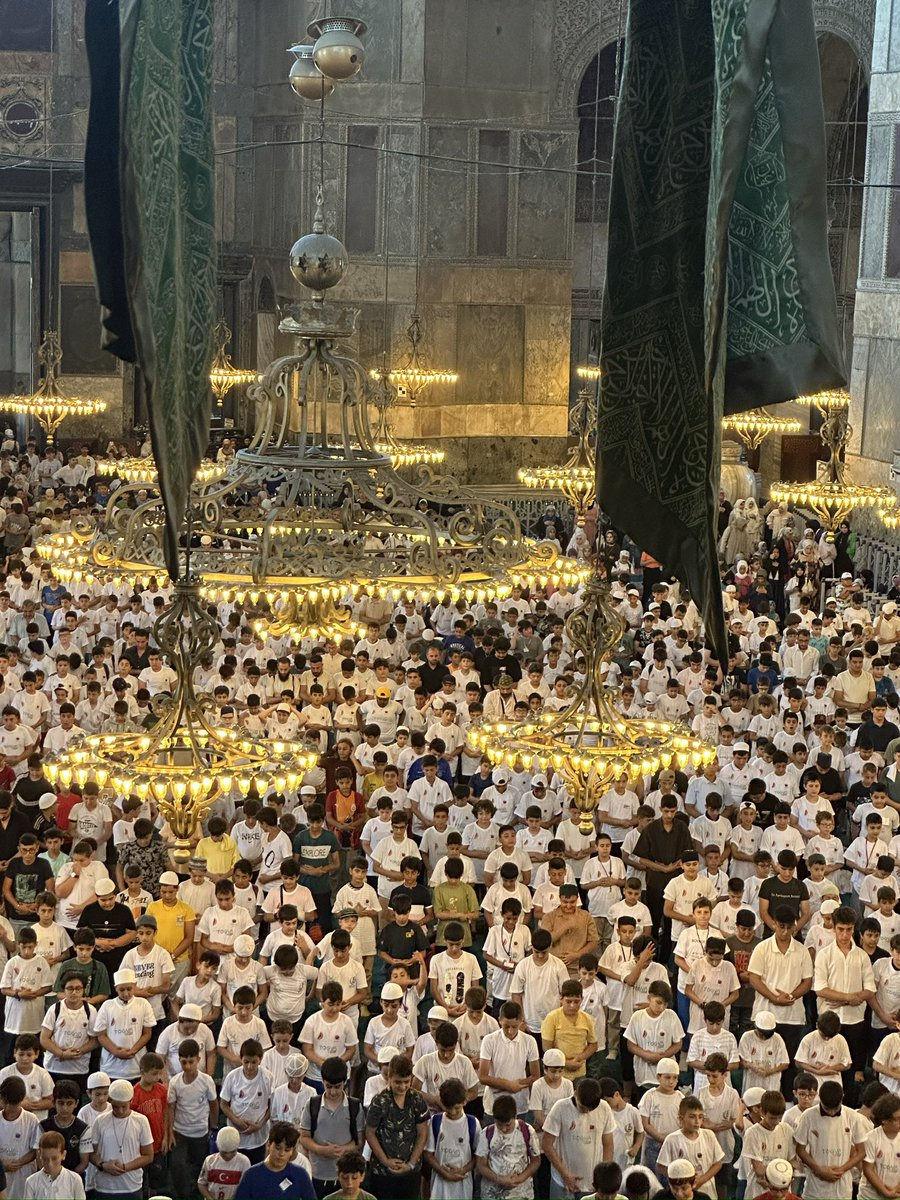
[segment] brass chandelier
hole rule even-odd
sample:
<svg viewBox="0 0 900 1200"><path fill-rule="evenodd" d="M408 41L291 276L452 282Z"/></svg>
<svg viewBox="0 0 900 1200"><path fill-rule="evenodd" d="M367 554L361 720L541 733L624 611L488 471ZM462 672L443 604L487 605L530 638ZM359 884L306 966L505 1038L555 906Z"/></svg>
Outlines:
<svg viewBox="0 0 900 1200"><path fill-rule="evenodd" d="M397 367L391 369L375 368L370 369L370 377L374 380L386 379L410 406L415 407L422 393L428 388L437 384L455 384L458 379L458 372L451 370L430 367L423 361L420 351L422 337L421 320L417 312L414 312L407 328L407 336L410 347L404 359Z"/></svg>
<svg viewBox="0 0 900 1200"><path fill-rule="evenodd" d="M772 413L766 407L762 407L722 418L722 429L726 431L736 433L751 451L757 450L765 439L772 435L796 434L800 432L801 424L797 418L789 417L779 417Z"/></svg>
<svg viewBox="0 0 900 1200"><path fill-rule="evenodd" d="M799 398L800 402L818 408L822 417L820 436L829 453L827 461L822 464L817 479L805 482L775 482L770 489L770 498L777 503L791 504L813 513L829 536L833 536L840 524L850 518L857 508L871 508L882 519L896 507L897 497L892 488L854 483L843 458L852 433L847 417L850 400L849 393L843 389L834 389Z"/></svg>
<svg viewBox="0 0 900 1200"><path fill-rule="evenodd" d="M313 232L298 240L292 251L291 270L313 299L299 305L281 322L280 331L296 340L297 351L272 362L249 392L256 414L256 430L248 447L235 453L223 478L195 486L190 497L191 563L206 598L243 602L259 608L258 620L299 634L349 631L348 601L365 593L384 598L427 599L437 593L470 599L508 596L514 586L577 585L585 579L585 567L559 554L555 546L526 539L514 511L423 467L414 482L404 479L376 445L369 421L365 374L359 364L339 347L353 335L356 312L325 299L346 268L346 253L340 242L326 234L320 194ZM139 495L140 483L125 483L112 494L99 530L87 524L41 540L39 549L65 579L99 578L133 585L164 574L162 502L157 494Z"/></svg>
<svg viewBox="0 0 900 1200"><path fill-rule="evenodd" d="M377 414L376 425L373 433L375 448L389 458L395 469L420 465L439 465L445 460L445 450L425 444L398 440L394 434L391 412L399 407L396 389L383 374L379 374L370 382L369 398Z"/></svg>
<svg viewBox="0 0 900 1200"><path fill-rule="evenodd" d="M585 673L575 686L566 708L520 721L493 720L470 726L469 741L495 764L515 765L519 760L528 769L552 770L560 775L581 814L580 827L584 834L593 832L598 802L611 782L625 774L631 782L665 767L702 767L716 758L716 748L693 735L685 725L665 720L626 717L615 707L620 693L604 682L605 665L625 631L625 621L611 605L607 584L595 573L585 588L582 604L572 612L566 623L566 635L575 659L583 655Z"/></svg>
<svg viewBox="0 0 900 1200"><path fill-rule="evenodd" d="M257 372L236 367L227 351L227 347L231 339L231 330L224 318L220 318L214 329L214 336L217 349L211 364L209 374L210 386L220 404L231 389L238 387L244 387L257 380Z"/></svg>
<svg viewBox="0 0 900 1200"><path fill-rule="evenodd" d="M591 431L595 427L590 420L592 389L581 388L572 411L572 422L578 435L576 444L570 456L564 464L558 466L524 467L518 470L518 479L527 487L537 490L551 490L561 492L574 509L576 525L584 526L587 514L596 499L595 449Z"/></svg>
<svg viewBox="0 0 900 1200"><path fill-rule="evenodd" d="M48 329L38 350L38 359L43 368L43 375L37 390L27 395L9 395L0 397L0 409L32 417L43 427L49 441L53 441L58 430L64 421L73 417L93 417L105 411L108 402L102 398L67 394L62 388L59 380L62 355L59 333Z"/></svg>
<svg viewBox="0 0 900 1200"><path fill-rule="evenodd" d="M85 734L45 760L44 769L50 783L61 788L93 781L101 788L112 787L118 795L132 794L154 800L168 822L175 839L174 860L186 863L200 823L217 797L236 790L245 797L254 786L262 797L270 786L279 792L298 788L304 774L318 763L318 749L278 740L257 741L240 728L227 726L216 719L213 697L195 691L193 677L201 657L218 643L219 627L201 603L197 582L189 577L187 582L176 582L173 602L154 623L153 638L177 677L172 694L154 702L155 725L143 731Z"/></svg>

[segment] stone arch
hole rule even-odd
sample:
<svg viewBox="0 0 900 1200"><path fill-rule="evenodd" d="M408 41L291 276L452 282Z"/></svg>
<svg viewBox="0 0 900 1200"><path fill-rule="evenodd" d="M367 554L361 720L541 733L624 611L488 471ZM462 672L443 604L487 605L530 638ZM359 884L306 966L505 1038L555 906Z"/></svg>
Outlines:
<svg viewBox="0 0 900 1200"><path fill-rule="evenodd" d="M554 121L571 125L577 124L576 108L579 91L584 74L595 57L618 38L624 37L627 10L625 0L621 0L619 5L601 6L600 20L596 21L596 7L588 0L558 0L553 42L555 74L557 81L551 116Z"/></svg>
<svg viewBox="0 0 900 1200"><path fill-rule="evenodd" d="M593 0L558 0L555 7L552 49L553 68L556 82L550 117L556 123L574 124L575 118L575 105L580 84L586 69L598 52L618 37L625 35L626 0L599 6L601 19L597 20L597 7ZM816 30L820 32L835 34L849 44L869 75L871 68L875 7L875 0L813 0Z"/></svg>

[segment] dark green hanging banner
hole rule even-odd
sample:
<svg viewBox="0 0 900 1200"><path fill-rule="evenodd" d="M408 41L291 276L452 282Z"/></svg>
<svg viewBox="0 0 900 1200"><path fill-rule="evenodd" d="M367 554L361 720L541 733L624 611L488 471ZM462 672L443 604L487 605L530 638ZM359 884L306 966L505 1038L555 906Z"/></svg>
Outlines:
<svg viewBox="0 0 900 1200"><path fill-rule="evenodd" d="M166 516L166 562L173 579L179 574L177 539L184 517L190 485L208 442L211 398L208 379L216 308L216 270L214 158L212 123L212 0L87 0L85 27L92 93L85 161L85 202L107 350L139 366L147 398L152 443Z"/></svg>
<svg viewBox="0 0 900 1200"><path fill-rule="evenodd" d="M825 141L820 76L811 0L630 0L616 125L609 213L609 250L602 330L601 383L598 422L598 500L611 519L690 588L720 658L727 650L715 541L721 417L846 382L826 236Z"/></svg>

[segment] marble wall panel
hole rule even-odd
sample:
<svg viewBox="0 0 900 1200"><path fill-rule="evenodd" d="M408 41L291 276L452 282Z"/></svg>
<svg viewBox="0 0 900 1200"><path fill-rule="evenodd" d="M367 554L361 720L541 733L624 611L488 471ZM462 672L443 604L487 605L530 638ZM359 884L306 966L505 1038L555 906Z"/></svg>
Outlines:
<svg viewBox="0 0 900 1200"><path fill-rule="evenodd" d="M891 461L894 448L900 444L900 396L897 389L897 380L900 375L900 339L878 339L872 341L869 347L866 383L864 423L862 435L862 452L864 456L884 462Z"/></svg>
<svg viewBox="0 0 900 1200"><path fill-rule="evenodd" d="M519 257L562 260L570 253L570 216L573 185L571 176L561 173L571 166L574 150L571 136L566 133L526 131L521 134L519 145L519 163L524 168L531 166L541 169L535 171L521 170L518 179L518 213L516 250ZM560 174L546 173L548 168L557 168Z"/></svg>
<svg viewBox="0 0 900 1200"><path fill-rule="evenodd" d="M525 331L524 310L521 306L489 304L461 305L458 315L458 367L460 378L457 388L457 400L471 404L521 404L523 397L524 336Z"/></svg>

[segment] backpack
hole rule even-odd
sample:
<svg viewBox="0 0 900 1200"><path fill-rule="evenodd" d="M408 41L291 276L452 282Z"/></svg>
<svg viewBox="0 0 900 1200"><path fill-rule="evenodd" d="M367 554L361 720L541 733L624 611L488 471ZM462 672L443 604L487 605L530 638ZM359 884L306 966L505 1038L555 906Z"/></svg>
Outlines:
<svg viewBox="0 0 900 1200"><path fill-rule="evenodd" d="M318 1118L321 1109L322 1097L316 1095L309 1100L308 1111L310 1122L309 1136L315 1138ZM350 1117L351 1139L354 1135L358 1124L358 1118L360 1110L360 1102L352 1097L347 1096Z"/></svg>
<svg viewBox="0 0 900 1200"><path fill-rule="evenodd" d="M53 1007L54 1024L58 1020L60 1011L64 1002L60 1001L56 1001ZM82 1002L83 1009L89 1023L92 1015L92 1011L89 1004L86 1000Z"/></svg>
<svg viewBox="0 0 900 1200"><path fill-rule="evenodd" d="M475 1117L470 1114L466 1114L466 1118L469 1137L470 1151L474 1159L480 1127ZM435 1145L437 1146L444 1115L443 1113L432 1114L431 1121L432 1133Z"/></svg>
<svg viewBox="0 0 900 1200"><path fill-rule="evenodd" d="M525 1144L526 1153L530 1154L531 1149L530 1134L532 1130L530 1126L525 1122L523 1118L519 1117L516 1123ZM494 1134L496 1131L496 1124L492 1124L486 1128L486 1139L489 1151Z"/></svg>

